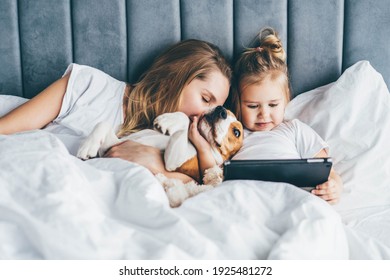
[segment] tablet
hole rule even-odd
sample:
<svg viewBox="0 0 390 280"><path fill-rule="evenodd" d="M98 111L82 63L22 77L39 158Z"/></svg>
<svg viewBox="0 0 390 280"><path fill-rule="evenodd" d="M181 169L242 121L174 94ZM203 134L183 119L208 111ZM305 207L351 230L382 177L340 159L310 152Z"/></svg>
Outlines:
<svg viewBox="0 0 390 280"><path fill-rule="evenodd" d="M277 182L284 182L289 183L301 188L308 190L313 189L316 185L327 182L332 165L332 158L309 158L307 159L294 159L272 160L232 160L224 162L224 180L236 180L240 179L249 180L257 180Z"/></svg>

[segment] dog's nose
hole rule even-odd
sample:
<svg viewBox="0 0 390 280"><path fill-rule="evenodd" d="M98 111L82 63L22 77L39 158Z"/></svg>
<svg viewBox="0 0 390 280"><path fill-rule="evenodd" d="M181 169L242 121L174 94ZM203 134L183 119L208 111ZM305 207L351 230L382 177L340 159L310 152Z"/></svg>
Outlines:
<svg viewBox="0 0 390 280"><path fill-rule="evenodd" d="M222 106L217 106L215 109L214 114L217 118L226 119L227 117L227 113L226 109Z"/></svg>

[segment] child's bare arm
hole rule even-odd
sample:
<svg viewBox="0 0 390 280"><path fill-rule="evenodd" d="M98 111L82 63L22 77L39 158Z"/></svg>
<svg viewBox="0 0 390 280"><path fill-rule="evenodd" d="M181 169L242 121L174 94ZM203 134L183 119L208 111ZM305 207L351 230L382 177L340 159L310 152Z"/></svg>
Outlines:
<svg viewBox="0 0 390 280"><path fill-rule="evenodd" d="M52 84L36 96L4 116L0 118L0 134L10 134L23 131L42 128L53 120L58 116L69 79L69 75L66 75Z"/></svg>

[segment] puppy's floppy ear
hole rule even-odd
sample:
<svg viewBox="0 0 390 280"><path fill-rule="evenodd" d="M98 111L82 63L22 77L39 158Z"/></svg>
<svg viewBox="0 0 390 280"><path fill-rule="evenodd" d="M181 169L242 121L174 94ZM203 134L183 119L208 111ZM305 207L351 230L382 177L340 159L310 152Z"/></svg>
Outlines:
<svg viewBox="0 0 390 280"><path fill-rule="evenodd" d="M234 154L236 154L241 147L243 142L243 127L241 123L242 122L237 121L230 123L230 128L229 128L227 136L223 141L223 143L220 148L221 155L223 156L224 160L230 159Z"/></svg>

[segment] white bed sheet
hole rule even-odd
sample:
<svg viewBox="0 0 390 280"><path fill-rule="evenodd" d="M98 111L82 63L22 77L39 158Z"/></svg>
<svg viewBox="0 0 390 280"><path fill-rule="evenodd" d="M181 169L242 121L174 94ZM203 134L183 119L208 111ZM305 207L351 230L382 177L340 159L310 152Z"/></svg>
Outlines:
<svg viewBox="0 0 390 280"><path fill-rule="evenodd" d="M89 259L116 259L120 258L135 259L186 258L209 259L264 259L321 258L340 259L349 257L348 242L341 219L333 208L321 200L290 185L259 182L228 182L217 188L188 200L178 209L171 209L161 187L154 177L142 167L116 159L97 159L84 162L68 154L64 146L55 136L43 131L35 131L11 136L1 136L0 206L1 230L0 254L2 258Z"/></svg>
<svg viewBox="0 0 390 280"><path fill-rule="evenodd" d="M253 181L235 181L225 182L211 191L205 192L185 201L180 208L171 209L162 188L152 174L143 167L117 159L98 159L82 161L69 154L62 142L54 135L46 131L39 130L0 137L0 258L5 259L390 259L390 241L386 233L390 231L389 205L386 194L374 193L388 188L389 176L380 178L388 184L367 185L368 191L356 178L356 163L352 164L353 158L334 159L346 184L346 190L339 205L334 207L307 192L288 184ZM10 109L20 99L12 97L0 97L0 115ZM296 111L289 109L290 116L299 113L303 121L307 118L318 122L318 114L311 116L302 108ZM298 108L302 104L309 104L313 93L308 93L291 108ZM331 131L322 124L321 133ZM372 193L364 199L361 193ZM322 90L317 96L326 94L327 90ZM375 169L388 170L377 165ZM365 64L365 71L372 70ZM328 141L334 139L322 136Z"/></svg>
<svg viewBox="0 0 390 280"><path fill-rule="evenodd" d="M337 81L331 84L300 95L289 104L286 114L289 118L298 118L311 126L330 144L330 153L334 161L334 166L341 176L344 182L344 191L339 204L334 207L342 217L344 224L360 234L368 236L374 241L390 246L390 241L388 234L390 230L389 216L390 208L390 151L387 146L390 141L390 94L381 74L374 69L368 61L361 61L347 69Z"/></svg>

